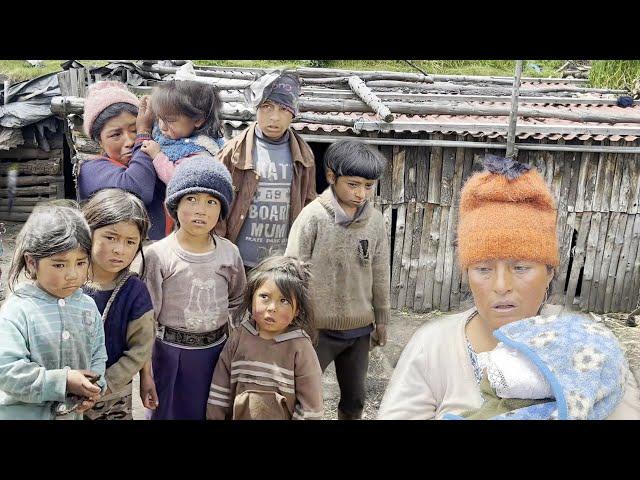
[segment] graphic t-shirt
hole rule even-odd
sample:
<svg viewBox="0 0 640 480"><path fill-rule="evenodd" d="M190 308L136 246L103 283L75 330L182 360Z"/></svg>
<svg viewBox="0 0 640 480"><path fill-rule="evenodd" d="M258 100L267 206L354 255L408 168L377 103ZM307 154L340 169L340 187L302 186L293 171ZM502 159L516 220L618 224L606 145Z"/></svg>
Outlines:
<svg viewBox="0 0 640 480"><path fill-rule="evenodd" d="M293 168L291 151L289 145L289 132L285 133L281 139L274 141L265 137L256 126L256 140L254 144L253 155L256 170L260 177L256 192L236 242L245 266L253 267L263 259L275 254L282 254L286 248L289 229L290 196Z"/></svg>

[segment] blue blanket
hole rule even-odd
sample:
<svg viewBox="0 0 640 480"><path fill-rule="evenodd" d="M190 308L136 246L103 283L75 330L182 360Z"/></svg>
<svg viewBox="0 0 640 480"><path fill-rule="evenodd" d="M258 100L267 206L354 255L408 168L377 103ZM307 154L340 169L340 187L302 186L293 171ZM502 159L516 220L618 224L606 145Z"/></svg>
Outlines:
<svg viewBox="0 0 640 480"><path fill-rule="evenodd" d="M174 162L182 158L202 152L207 152L213 156L221 149L224 144L224 138L214 138L199 134L194 134L190 137L174 140L163 135L157 125L153 129L152 135L153 139L160 145L161 150L170 160Z"/></svg>

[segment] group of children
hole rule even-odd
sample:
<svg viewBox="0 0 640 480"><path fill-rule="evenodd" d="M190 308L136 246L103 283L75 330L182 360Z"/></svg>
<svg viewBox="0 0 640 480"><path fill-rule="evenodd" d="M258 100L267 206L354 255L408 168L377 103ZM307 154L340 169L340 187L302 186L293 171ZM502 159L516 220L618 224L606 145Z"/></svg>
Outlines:
<svg viewBox="0 0 640 480"><path fill-rule="evenodd" d="M99 82L91 87L85 104L85 132L100 144L105 154L79 165L78 195L83 206L52 204L37 206L19 234L8 283L13 294L0 309L0 418L77 419L132 419L132 378L140 371L140 396L152 419L320 419L323 414L321 372L334 360L342 393L339 418L360 418L364 404L364 386L370 343L384 346L389 312L389 253L382 215L368 202L386 161L378 152L352 140L339 141L326 152L325 167L329 188L316 199L315 162L310 147L289 127L298 110L299 82L294 75L275 73L255 82L249 93L257 110L257 122L222 147L218 96L212 86L192 81L168 81L155 88L152 96L138 99L117 82ZM17 283L23 273L28 281Z"/></svg>

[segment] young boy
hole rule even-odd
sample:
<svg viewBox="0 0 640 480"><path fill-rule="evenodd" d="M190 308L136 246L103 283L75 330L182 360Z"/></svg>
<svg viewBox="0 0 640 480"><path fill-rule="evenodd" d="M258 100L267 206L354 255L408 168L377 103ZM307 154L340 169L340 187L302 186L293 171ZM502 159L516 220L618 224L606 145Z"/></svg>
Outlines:
<svg viewBox="0 0 640 480"><path fill-rule="evenodd" d="M365 379L367 370L371 335L375 345L383 346L386 342L386 327L389 317L389 287L390 283L389 250L382 214L371 205L369 199L384 169L385 159L376 151L357 141L343 140L332 145L327 149L324 159L325 172L330 187L304 209L292 225L285 254L310 262L312 274L309 291L314 293L312 301L316 326L319 332L316 350L322 371L334 360L341 394L338 410L338 419L361 419L365 397Z"/></svg>
<svg viewBox="0 0 640 480"><path fill-rule="evenodd" d="M236 194L226 221L220 221L216 227L216 233L230 240L238 246L245 267L247 271L265 258L285 251L290 226L303 208L316 197L315 166L314 155L304 140L289 127L297 112L300 87L298 77L290 73L273 72L260 78L244 93L248 101L257 111L257 121L252 123L245 131L228 142L218 156L231 173Z"/></svg>

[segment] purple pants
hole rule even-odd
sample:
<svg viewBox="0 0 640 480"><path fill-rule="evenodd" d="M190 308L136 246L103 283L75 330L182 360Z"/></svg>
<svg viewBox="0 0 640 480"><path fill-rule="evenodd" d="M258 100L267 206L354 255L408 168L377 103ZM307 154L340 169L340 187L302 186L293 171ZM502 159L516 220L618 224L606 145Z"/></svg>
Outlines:
<svg viewBox="0 0 640 480"><path fill-rule="evenodd" d="M188 349L166 344L156 338L153 350L152 361L153 374L159 401L159 406L151 415L151 420L205 420L207 402L214 369L223 348L226 343L226 339L219 344L203 349Z"/></svg>

